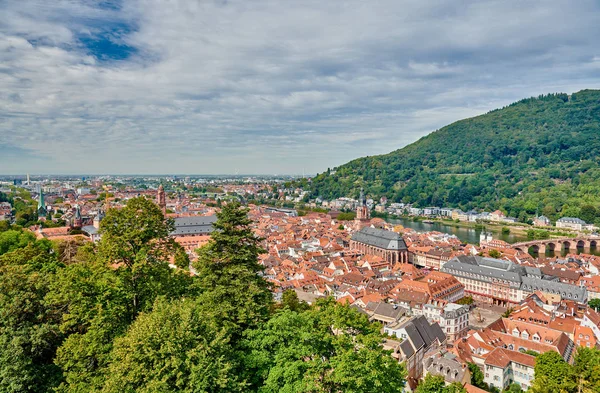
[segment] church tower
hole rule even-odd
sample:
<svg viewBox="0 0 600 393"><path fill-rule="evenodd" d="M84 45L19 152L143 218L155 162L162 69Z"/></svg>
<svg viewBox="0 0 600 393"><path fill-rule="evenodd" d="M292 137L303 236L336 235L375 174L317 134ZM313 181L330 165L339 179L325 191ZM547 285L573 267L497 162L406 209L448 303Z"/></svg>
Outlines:
<svg viewBox="0 0 600 393"><path fill-rule="evenodd" d="M47 210L45 205L43 191L40 186L39 194L38 205L37 209L38 217L43 218L45 218L47 214Z"/></svg>
<svg viewBox="0 0 600 393"><path fill-rule="evenodd" d="M362 221L366 221L370 219L370 212L368 207L366 203L366 198L364 194L364 190L362 189L361 189L359 201L359 204L357 208L356 215L356 219Z"/></svg>
<svg viewBox="0 0 600 393"><path fill-rule="evenodd" d="M83 219L81 214L81 210L79 205L76 205L75 216L74 214L73 223L73 227L77 228L81 228L83 225Z"/></svg>
<svg viewBox="0 0 600 393"><path fill-rule="evenodd" d="M166 215L166 197L164 189L162 185L160 185L157 192L157 203L158 205L161 209L164 215Z"/></svg>

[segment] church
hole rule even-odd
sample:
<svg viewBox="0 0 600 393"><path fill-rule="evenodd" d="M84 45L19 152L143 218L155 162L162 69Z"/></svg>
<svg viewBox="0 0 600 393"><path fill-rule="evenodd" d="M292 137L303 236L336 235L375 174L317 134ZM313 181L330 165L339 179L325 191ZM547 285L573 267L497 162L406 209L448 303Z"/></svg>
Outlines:
<svg viewBox="0 0 600 393"><path fill-rule="evenodd" d="M353 234L350 241L350 248L354 249L366 254L379 256L390 263L408 263L408 249L401 235L395 232L376 228L366 227Z"/></svg>

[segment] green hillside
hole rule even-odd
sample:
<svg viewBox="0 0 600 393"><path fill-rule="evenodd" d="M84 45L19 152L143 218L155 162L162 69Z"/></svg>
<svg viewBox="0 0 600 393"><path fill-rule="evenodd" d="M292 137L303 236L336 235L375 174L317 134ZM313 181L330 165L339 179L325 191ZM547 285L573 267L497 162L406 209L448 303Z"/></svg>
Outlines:
<svg viewBox="0 0 600 393"><path fill-rule="evenodd" d="M311 185L312 195L329 199L342 196L356 196L362 186L371 197L387 196L390 201L412 203L422 207L430 205L493 210L499 208L509 214L523 219L538 212L554 219L563 216L575 216L591 222L600 222L600 90L585 90L574 94L554 94L521 100L504 108L476 117L455 122L401 149L385 155L361 158L316 176Z"/></svg>

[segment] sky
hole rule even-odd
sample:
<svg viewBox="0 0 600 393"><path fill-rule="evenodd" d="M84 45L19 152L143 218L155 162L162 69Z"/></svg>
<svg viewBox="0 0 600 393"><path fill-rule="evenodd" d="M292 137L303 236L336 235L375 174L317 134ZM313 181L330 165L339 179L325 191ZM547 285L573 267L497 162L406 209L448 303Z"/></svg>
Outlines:
<svg viewBox="0 0 600 393"><path fill-rule="evenodd" d="M398 149L451 122L477 115L526 97L600 87L600 1L505 0L445 1L359 0L0 0L0 174L124 174L310 174L325 171L358 157L386 153Z"/></svg>

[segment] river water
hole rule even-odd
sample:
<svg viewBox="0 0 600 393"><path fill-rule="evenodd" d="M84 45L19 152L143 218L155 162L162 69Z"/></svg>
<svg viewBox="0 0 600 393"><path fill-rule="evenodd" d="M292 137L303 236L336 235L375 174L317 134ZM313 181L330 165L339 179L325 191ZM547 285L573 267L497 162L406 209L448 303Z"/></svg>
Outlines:
<svg viewBox="0 0 600 393"><path fill-rule="evenodd" d="M480 240L480 235L483 229L468 228L455 226L451 223L435 222L431 223L420 221L412 221L411 219L403 218L399 218L395 219L388 219L387 221L396 225L401 225L406 228L410 228L420 232L436 231L453 235L455 235L463 242L471 244L477 244ZM512 234L503 234L499 231L487 229L488 232L492 232L493 238L505 241L509 243L514 243L528 240L526 236Z"/></svg>
<svg viewBox="0 0 600 393"><path fill-rule="evenodd" d="M395 219L388 219L387 221L395 225L401 225L406 228L411 228L419 232L424 232L435 231L455 235L463 242L471 244L478 244L480 240L480 235L483 229L459 227L454 226L453 223L413 221L406 218L399 218ZM493 234L493 239L499 239L511 243L527 241L532 240L523 235L510 234L503 234L495 227L492 229L485 229ZM564 249L556 252L548 250L545 255L549 257L556 256L563 256L567 255L568 251ZM600 248L594 248L590 250L577 249L578 254L584 251L587 253L600 256ZM538 255L530 249L529 253L536 258Z"/></svg>

